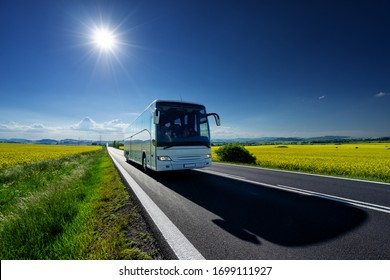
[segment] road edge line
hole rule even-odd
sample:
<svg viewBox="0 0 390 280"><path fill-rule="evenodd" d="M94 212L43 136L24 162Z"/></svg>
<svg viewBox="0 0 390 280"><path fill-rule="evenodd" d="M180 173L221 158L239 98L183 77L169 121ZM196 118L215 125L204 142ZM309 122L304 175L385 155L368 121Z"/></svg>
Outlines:
<svg viewBox="0 0 390 280"><path fill-rule="evenodd" d="M138 184L126 171L114 157L108 149L108 152L114 164L121 175L133 192L150 218L151 221L159 232L170 249L177 259L182 260L206 260L203 256L183 234L162 211L142 189Z"/></svg>

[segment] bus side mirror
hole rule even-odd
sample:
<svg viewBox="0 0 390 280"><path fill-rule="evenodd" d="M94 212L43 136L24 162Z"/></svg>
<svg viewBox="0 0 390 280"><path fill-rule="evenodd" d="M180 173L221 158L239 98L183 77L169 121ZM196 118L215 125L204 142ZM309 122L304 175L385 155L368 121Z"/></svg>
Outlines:
<svg viewBox="0 0 390 280"><path fill-rule="evenodd" d="M210 115L214 116L215 120L217 126L221 126L219 125L221 124L219 115L216 113L210 113L206 115L208 116L212 116Z"/></svg>
<svg viewBox="0 0 390 280"><path fill-rule="evenodd" d="M160 111L157 109L156 108L153 115L153 120L154 124L158 125L160 121Z"/></svg>

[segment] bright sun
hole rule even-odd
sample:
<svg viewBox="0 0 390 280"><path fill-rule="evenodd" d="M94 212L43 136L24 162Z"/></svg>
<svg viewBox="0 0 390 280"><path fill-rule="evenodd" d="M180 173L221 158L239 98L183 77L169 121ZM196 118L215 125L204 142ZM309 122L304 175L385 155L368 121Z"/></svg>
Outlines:
<svg viewBox="0 0 390 280"><path fill-rule="evenodd" d="M109 30L105 28L99 28L94 31L93 38L94 43L103 51L112 51L115 47L117 43L115 36L112 31Z"/></svg>

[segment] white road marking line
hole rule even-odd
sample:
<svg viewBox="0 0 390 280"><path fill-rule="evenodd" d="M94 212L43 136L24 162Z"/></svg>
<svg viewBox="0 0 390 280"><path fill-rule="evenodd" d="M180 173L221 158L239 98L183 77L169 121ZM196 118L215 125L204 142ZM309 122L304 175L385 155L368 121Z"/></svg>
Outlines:
<svg viewBox="0 0 390 280"><path fill-rule="evenodd" d="M142 189L111 154L110 149L109 150L110 155L114 163L118 169L122 174L129 185L133 190L136 195L141 202L143 206L148 213L155 224L179 260L206 260L197 249L193 245L172 222L163 212Z"/></svg>
<svg viewBox="0 0 390 280"><path fill-rule="evenodd" d="M285 170L268 168L251 166L239 165L240 164L224 163L219 162L217 163L213 162L213 164L218 165L224 165L229 166L242 167L260 170L265 170L273 172L280 172L287 173L304 175L309 176L321 177L335 179L341 180L354 181L373 184L387 185L390 186L390 183L380 182L376 181L372 181L360 179L356 179L343 177L340 177L328 175L315 174L311 173L306 173L302 172Z"/></svg>
<svg viewBox="0 0 390 280"><path fill-rule="evenodd" d="M218 175L229 178L237 179L241 179L242 180L247 178L239 176L238 176L216 171L204 170L204 169L202 170L197 170L199 171L212 174L217 175Z"/></svg>
<svg viewBox="0 0 390 280"><path fill-rule="evenodd" d="M292 192L304 195L309 195L314 196L325 199L331 200L348 204L363 208L369 209L386 213L390 214L390 207L379 205L351 199L330 195L323 193L305 190L287 186L281 185L275 185L254 181L242 177L231 175L226 173L218 172L210 170L196 170L198 171L224 177L241 181L248 183L254 184L276 189Z"/></svg>
<svg viewBox="0 0 390 280"><path fill-rule="evenodd" d="M349 204L361 207L370 209L387 213L390 213L390 207L365 202L336 196L326 194L307 190L298 189L293 187L281 185L277 185L278 187L282 187L282 188L294 191L298 191L305 194L315 196L326 199L335 201Z"/></svg>

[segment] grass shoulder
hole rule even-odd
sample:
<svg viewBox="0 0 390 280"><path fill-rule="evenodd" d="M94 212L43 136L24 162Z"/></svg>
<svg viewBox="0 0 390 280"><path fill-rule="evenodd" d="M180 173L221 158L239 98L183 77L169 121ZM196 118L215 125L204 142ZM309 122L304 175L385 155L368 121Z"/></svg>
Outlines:
<svg viewBox="0 0 390 280"><path fill-rule="evenodd" d="M99 151L24 165L21 173L20 166L0 171L0 241L2 245L0 249L0 259L157 259L161 258L157 244L139 212L137 207L127 191L109 157L106 150Z"/></svg>

